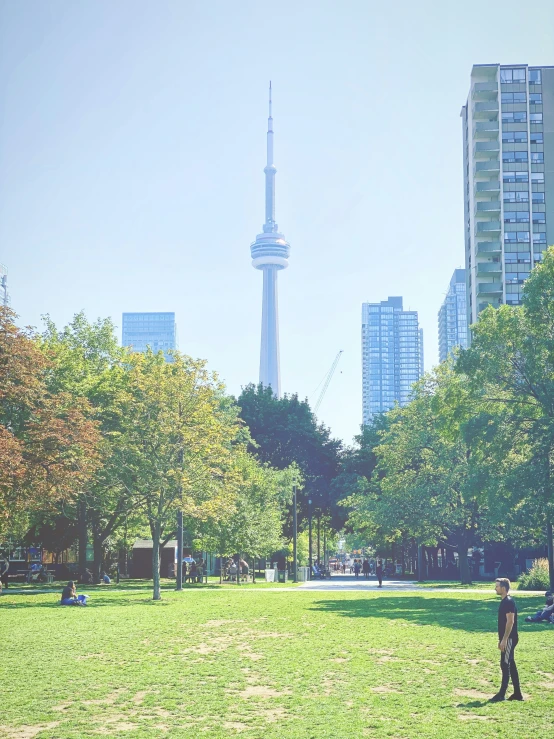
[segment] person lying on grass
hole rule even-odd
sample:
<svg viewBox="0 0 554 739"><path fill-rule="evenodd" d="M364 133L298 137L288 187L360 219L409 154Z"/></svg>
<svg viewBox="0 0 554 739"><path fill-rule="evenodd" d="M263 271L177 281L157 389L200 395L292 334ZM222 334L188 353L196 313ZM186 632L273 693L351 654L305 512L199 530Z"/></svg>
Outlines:
<svg viewBox="0 0 554 739"><path fill-rule="evenodd" d="M77 595L76 591L76 587L74 581L69 581L67 586L63 588L60 604L64 606L86 606L87 595Z"/></svg>
<svg viewBox="0 0 554 739"><path fill-rule="evenodd" d="M545 595L545 607L538 611L532 616L527 616L525 620L529 622L535 623L543 621L552 621L552 617L554 616L554 598L552 592L546 590Z"/></svg>

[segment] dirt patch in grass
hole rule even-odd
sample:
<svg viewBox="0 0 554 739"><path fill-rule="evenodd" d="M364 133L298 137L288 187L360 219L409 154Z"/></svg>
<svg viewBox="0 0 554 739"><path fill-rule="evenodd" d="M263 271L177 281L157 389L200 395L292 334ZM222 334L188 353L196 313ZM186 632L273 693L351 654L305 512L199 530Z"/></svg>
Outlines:
<svg viewBox="0 0 554 739"><path fill-rule="evenodd" d="M554 681L546 681L548 682L543 682L539 683L539 686L550 690L554 689Z"/></svg>
<svg viewBox="0 0 554 739"><path fill-rule="evenodd" d="M351 659L349 658L341 657L337 657L335 658L331 658L330 662L331 661L337 663L344 663L349 661Z"/></svg>
<svg viewBox="0 0 554 739"><path fill-rule="evenodd" d="M121 688L115 690L104 698L100 699L92 699L83 701L83 705L113 705L120 695L126 692L126 689Z"/></svg>
<svg viewBox="0 0 554 739"><path fill-rule="evenodd" d="M238 732L241 732L248 729L248 725L240 722L230 721L223 722L223 727L226 729L234 730Z"/></svg>
<svg viewBox="0 0 554 739"><path fill-rule="evenodd" d="M492 717L475 714L459 714L458 716L459 720L464 721L470 721L474 720L479 721L490 721L494 720Z"/></svg>
<svg viewBox="0 0 554 739"><path fill-rule="evenodd" d="M374 686L370 688L371 691L375 693L382 694L398 693L400 692L389 685L382 685L380 686Z"/></svg>
<svg viewBox="0 0 554 739"><path fill-rule="evenodd" d="M471 689L463 689L455 688L453 691L456 696L471 698L481 700L487 700L490 696L490 695L477 690Z"/></svg>
<svg viewBox="0 0 554 739"><path fill-rule="evenodd" d="M7 726L0 726L0 736L6 739L34 739L37 735L43 731L55 729L59 725L60 721L56 721L46 724L31 726L24 726L16 728L12 728Z"/></svg>
<svg viewBox="0 0 554 739"><path fill-rule="evenodd" d="M260 697L266 698L277 697L281 697L285 695L290 694L290 690L280 691L269 686L263 685L250 685L238 694L243 698Z"/></svg>

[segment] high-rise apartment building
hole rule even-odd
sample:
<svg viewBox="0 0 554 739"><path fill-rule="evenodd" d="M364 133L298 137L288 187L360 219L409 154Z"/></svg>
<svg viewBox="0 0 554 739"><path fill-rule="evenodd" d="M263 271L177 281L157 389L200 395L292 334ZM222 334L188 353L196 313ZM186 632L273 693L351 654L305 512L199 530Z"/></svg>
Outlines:
<svg viewBox="0 0 554 739"><path fill-rule="evenodd" d="M403 311L403 297L389 297L388 300L377 303L363 303L362 308L362 366L363 388L363 423L367 425L376 414L387 411L397 403L404 406L410 400L412 384L420 378L423 372L423 333L419 326L417 311Z"/></svg>
<svg viewBox="0 0 554 739"><path fill-rule="evenodd" d="M473 66L468 100L460 113L463 121L464 163L465 236L468 304L468 323L475 322L480 311L488 305L520 304L523 285L534 265L539 262L548 244L554 242L554 67L530 67L526 65L506 65L490 64Z"/></svg>
<svg viewBox="0 0 554 739"><path fill-rule="evenodd" d="M149 346L155 354L162 349L166 357L166 360L170 361L169 350L177 349L177 332L174 312L122 313L122 346L131 347L136 352L145 352Z"/></svg>
<svg viewBox="0 0 554 739"><path fill-rule="evenodd" d="M448 288L445 299L438 313L439 357L440 362L444 362L455 347L468 348L468 333L466 287L466 269L455 269Z"/></svg>
<svg viewBox="0 0 554 739"><path fill-rule="evenodd" d="M9 305L9 297L7 285L7 277L8 271L6 266L0 263L0 305L6 307Z"/></svg>

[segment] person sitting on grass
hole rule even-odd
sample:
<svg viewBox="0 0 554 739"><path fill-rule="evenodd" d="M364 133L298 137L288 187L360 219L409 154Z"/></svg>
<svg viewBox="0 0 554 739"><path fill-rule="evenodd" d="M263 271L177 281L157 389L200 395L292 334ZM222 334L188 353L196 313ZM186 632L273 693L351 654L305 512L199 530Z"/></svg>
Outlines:
<svg viewBox="0 0 554 739"><path fill-rule="evenodd" d="M552 622L552 618L554 617L554 597L551 591L545 591L545 607L538 611L532 616L527 616L525 620L526 622L537 623L543 621L548 621Z"/></svg>
<svg viewBox="0 0 554 739"><path fill-rule="evenodd" d="M107 573L103 570L101 572L101 579L103 584L111 584L111 579Z"/></svg>
<svg viewBox="0 0 554 739"><path fill-rule="evenodd" d="M64 606L85 606L87 597L86 595L77 595L76 591L76 587L74 581L69 581L67 586L63 588L60 604Z"/></svg>

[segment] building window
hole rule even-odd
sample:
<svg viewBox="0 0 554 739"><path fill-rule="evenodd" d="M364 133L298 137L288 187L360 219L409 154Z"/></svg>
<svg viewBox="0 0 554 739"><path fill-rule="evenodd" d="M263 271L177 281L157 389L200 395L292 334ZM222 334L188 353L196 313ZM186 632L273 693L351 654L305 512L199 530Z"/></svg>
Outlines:
<svg viewBox="0 0 554 739"><path fill-rule="evenodd" d="M543 132L532 132L530 135L530 140L532 144L543 144Z"/></svg>
<svg viewBox="0 0 554 739"><path fill-rule="evenodd" d="M504 197L503 195L504 202L528 202L529 198L529 195L527 191L517 192L510 192L504 191Z"/></svg>
<svg viewBox="0 0 554 739"><path fill-rule="evenodd" d="M501 93L501 102L510 104L511 103L526 103L526 96L525 92L509 92L507 93Z"/></svg>
<svg viewBox="0 0 554 739"><path fill-rule="evenodd" d="M543 192L533 192L532 195L532 202L536 204L545 203L545 193Z"/></svg>
<svg viewBox="0 0 554 739"><path fill-rule="evenodd" d="M502 139L503 143L513 143L511 142L520 143L527 143L527 131L502 131Z"/></svg>
<svg viewBox="0 0 554 739"><path fill-rule="evenodd" d="M545 217L545 213L543 212L533 212L533 223L536 224L544 223L546 222Z"/></svg>
<svg viewBox="0 0 554 739"><path fill-rule="evenodd" d="M527 120L527 115L525 111L520 112L502 112L502 123L525 123Z"/></svg>
<svg viewBox="0 0 554 739"><path fill-rule="evenodd" d="M530 113L530 122L533 123L542 123L543 121L543 114L541 113Z"/></svg>
<svg viewBox="0 0 554 739"><path fill-rule="evenodd" d="M530 105L531 104L542 104L542 93L530 93L529 98Z"/></svg>
<svg viewBox="0 0 554 739"><path fill-rule="evenodd" d="M535 84L541 84L541 70L539 69L530 69L529 72L529 82Z"/></svg>
<svg viewBox="0 0 554 739"><path fill-rule="evenodd" d="M543 184L544 182L544 172L537 172L531 174L531 182L534 184Z"/></svg>
<svg viewBox="0 0 554 739"><path fill-rule="evenodd" d="M525 83L525 69L504 69L500 68L500 79L501 83Z"/></svg>
<svg viewBox="0 0 554 739"><path fill-rule="evenodd" d="M544 163L544 156L543 152L532 152L531 155L531 162L534 163Z"/></svg>

